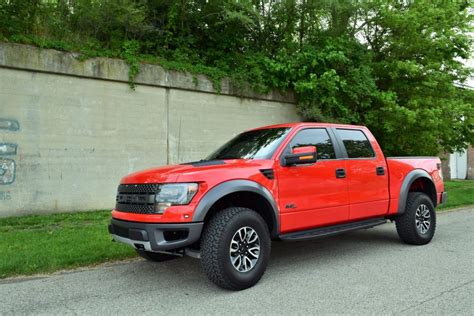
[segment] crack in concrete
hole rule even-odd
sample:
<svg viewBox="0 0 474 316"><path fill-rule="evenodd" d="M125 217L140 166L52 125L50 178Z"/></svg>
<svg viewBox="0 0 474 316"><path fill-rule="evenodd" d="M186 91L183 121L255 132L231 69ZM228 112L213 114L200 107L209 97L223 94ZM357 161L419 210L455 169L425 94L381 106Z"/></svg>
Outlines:
<svg viewBox="0 0 474 316"><path fill-rule="evenodd" d="M449 293L461 288L474 282L474 280L470 280L455 287L447 290L443 291L437 295L434 296L412 305L400 311L399 313L402 313L407 311L422 304L426 303L442 296L445 294Z"/></svg>

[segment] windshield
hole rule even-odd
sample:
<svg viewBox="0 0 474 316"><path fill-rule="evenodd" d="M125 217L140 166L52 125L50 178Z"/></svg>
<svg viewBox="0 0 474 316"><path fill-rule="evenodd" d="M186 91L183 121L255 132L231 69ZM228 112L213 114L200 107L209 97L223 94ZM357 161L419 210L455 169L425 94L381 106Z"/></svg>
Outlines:
<svg viewBox="0 0 474 316"><path fill-rule="evenodd" d="M237 136L225 144L207 158L207 160L232 159L270 159L274 152L278 147L288 133L291 128L270 128L268 129L262 129L245 132Z"/></svg>

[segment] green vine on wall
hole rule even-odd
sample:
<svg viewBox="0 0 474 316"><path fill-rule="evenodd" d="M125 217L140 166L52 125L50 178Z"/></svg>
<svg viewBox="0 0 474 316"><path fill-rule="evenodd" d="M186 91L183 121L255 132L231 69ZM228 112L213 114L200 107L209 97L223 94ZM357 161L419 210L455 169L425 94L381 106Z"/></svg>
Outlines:
<svg viewBox="0 0 474 316"><path fill-rule="evenodd" d="M201 65L196 65L183 62L171 61L155 56L140 54L140 43L137 41L127 41L123 42L121 50L109 50L89 45L78 46L59 40L52 40L30 35L15 35L13 36L0 38L0 41L19 43L36 46L43 49L53 49L61 51L78 53L77 59L80 61L85 61L89 59L100 57L123 59L129 67L129 71L128 75L130 88L134 90L136 86L136 78L140 71L140 63L146 63L159 65L165 69L175 71L192 74L193 82L197 87L199 79L197 75L204 75L210 80L217 94L221 92L221 81L225 78L230 78L229 74L217 68ZM238 86L243 83L241 80L235 79L232 81Z"/></svg>
<svg viewBox="0 0 474 316"><path fill-rule="evenodd" d="M123 43L122 49L121 56L129 66L129 71L128 76L130 88L135 91L135 80L139 72L140 68L139 52L140 48L140 44L138 41L130 40Z"/></svg>

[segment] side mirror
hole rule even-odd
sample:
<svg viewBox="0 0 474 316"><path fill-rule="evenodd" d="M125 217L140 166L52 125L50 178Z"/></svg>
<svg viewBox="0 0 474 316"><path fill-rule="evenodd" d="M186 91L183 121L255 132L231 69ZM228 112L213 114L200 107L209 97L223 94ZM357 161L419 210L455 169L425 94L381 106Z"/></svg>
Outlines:
<svg viewBox="0 0 474 316"><path fill-rule="evenodd" d="M290 154L285 155L284 158L285 166L289 166L301 164L306 164L315 163L317 160L317 151L315 146L302 146L300 147L296 147L292 149L292 153Z"/></svg>

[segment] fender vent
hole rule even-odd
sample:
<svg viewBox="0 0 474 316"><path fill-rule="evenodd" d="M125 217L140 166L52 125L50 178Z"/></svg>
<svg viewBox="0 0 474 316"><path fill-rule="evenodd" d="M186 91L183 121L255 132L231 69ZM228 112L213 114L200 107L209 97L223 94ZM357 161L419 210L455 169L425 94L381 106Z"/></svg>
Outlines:
<svg viewBox="0 0 474 316"><path fill-rule="evenodd" d="M271 180L275 179L274 178L274 173L273 169L260 169L260 172L267 178Z"/></svg>

